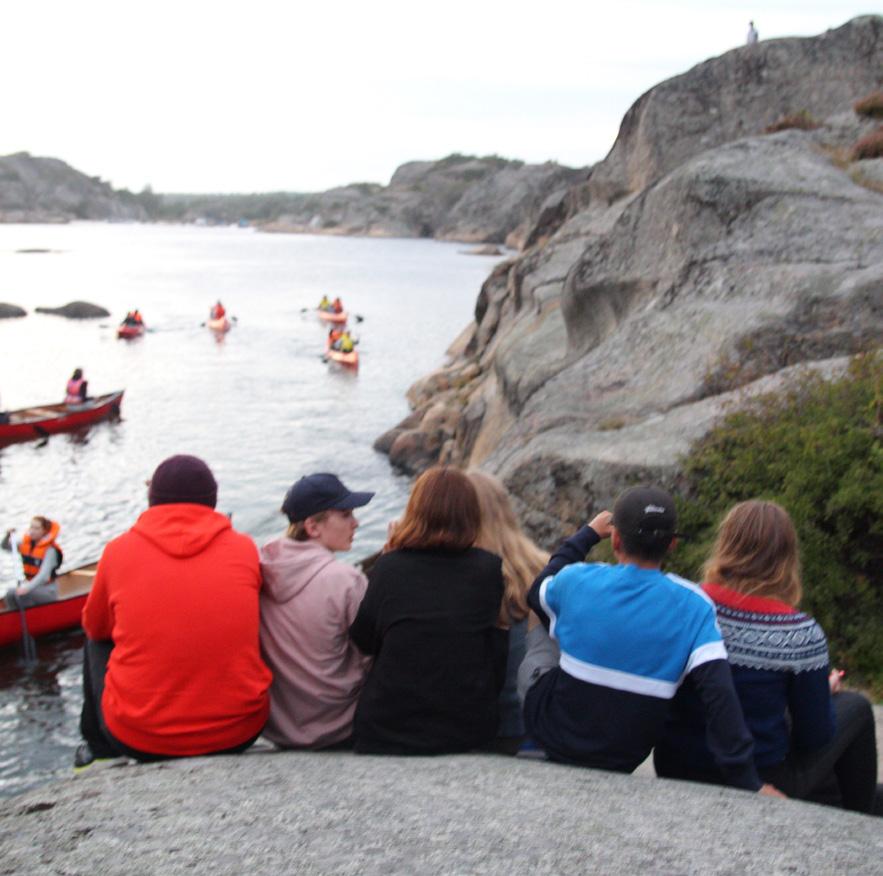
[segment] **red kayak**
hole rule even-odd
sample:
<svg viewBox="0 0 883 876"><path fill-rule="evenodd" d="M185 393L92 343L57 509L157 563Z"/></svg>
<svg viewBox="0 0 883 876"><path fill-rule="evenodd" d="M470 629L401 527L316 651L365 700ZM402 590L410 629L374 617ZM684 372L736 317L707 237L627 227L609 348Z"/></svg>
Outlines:
<svg viewBox="0 0 883 876"><path fill-rule="evenodd" d="M97 563L92 563L62 574L57 579L59 597L58 601L24 609L28 631L32 638L79 627L83 607L94 580ZM21 611L7 608L4 600L0 598L0 647L16 644L21 641L22 632Z"/></svg>
<svg viewBox="0 0 883 876"><path fill-rule="evenodd" d="M123 323L117 328L117 337L120 339L133 339L143 336L145 332L145 328L143 324L133 325Z"/></svg>
<svg viewBox="0 0 883 876"><path fill-rule="evenodd" d="M0 423L0 447L13 443L37 439L53 434L68 431L119 415L124 390L89 399L81 405L51 404L16 410L8 412L9 423Z"/></svg>
<svg viewBox="0 0 883 876"><path fill-rule="evenodd" d="M348 318L348 314L346 310L339 313L332 311L328 311L317 309L317 313L320 319L324 321L336 324L345 324Z"/></svg>
<svg viewBox="0 0 883 876"><path fill-rule="evenodd" d="M229 331L232 326L230 321L225 317L221 317L217 319L209 319L206 324L208 328L215 332L222 333Z"/></svg>

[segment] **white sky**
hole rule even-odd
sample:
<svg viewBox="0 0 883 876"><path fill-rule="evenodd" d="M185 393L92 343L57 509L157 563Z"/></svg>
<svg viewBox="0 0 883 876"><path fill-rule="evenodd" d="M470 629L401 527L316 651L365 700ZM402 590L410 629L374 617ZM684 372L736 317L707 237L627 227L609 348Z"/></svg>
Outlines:
<svg viewBox="0 0 883 876"><path fill-rule="evenodd" d="M749 19L754 19L761 38L818 34L855 16L882 10L844 0L766 0L762 3L630 0L607 2L551 0L444 0L438 3L398 0L175 0L9 0L0 10L0 80L3 84L0 155L21 151L61 158L82 171L136 191L148 184L160 192L316 191L358 180L386 183L397 165L412 159L438 159L454 151L582 166L603 158L614 141L622 115L639 95L658 82L744 42Z"/></svg>

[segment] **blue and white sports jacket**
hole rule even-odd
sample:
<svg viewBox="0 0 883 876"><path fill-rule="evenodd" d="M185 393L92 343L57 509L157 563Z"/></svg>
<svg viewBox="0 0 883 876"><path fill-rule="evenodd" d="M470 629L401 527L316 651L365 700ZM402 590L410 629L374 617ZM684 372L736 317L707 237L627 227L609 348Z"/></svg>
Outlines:
<svg viewBox="0 0 883 876"><path fill-rule="evenodd" d="M761 785L752 762L752 744L733 685L725 649L712 601L695 585L675 575L627 564L613 565L579 562L600 538L586 526L558 549L532 587L527 600L561 648L559 665L529 688L525 703L525 720L528 732L552 759L629 772L647 757L661 735L674 694L689 675L705 705L709 723L708 741L717 763L731 784L756 790Z"/></svg>

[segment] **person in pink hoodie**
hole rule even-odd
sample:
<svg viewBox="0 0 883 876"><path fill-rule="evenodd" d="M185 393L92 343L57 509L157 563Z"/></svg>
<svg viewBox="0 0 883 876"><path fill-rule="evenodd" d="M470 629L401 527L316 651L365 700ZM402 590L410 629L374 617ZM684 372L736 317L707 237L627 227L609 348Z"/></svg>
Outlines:
<svg viewBox="0 0 883 876"><path fill-rule="evenodd" d="M351 491L334 474L320 473L300 478L287 492L282 507L290 523L286 534L261 548L261 569L264 583L260 599L261 617L261 650L272 673L270 717L262 735L283 748L322 748L346 744L350 738L356 704L370 661L350 641L348 632L367 588L367 578L356 568L335 558L334 552L349 550L358 524L352 510L367 504L375 493Z"/></svg>

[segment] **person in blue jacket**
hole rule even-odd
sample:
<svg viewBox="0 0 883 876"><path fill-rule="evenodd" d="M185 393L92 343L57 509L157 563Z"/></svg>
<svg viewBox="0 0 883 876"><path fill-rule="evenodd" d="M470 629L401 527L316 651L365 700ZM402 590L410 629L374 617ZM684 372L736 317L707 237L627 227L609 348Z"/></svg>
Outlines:
<svg viewBox="0 0 883 876"><path fill-rule="evenodd" d="M648 757L662 733L674 695L685 679L694 684L702 700L708 724L707 740L717 766L729 785L780 797L779 791L762 783L754 766L752 738L745 725L711 600L695 584L660 570L663 559L676 540L676 514L672 496L657 487L635 487L620 495L612 512L601 512L556 551L529 591L528 603L542 623L528 633L528 652L519 672L519 691L523 698L526 733L550 760L629 773ZM591 547L609 536L617 565L583 562Z"/></svg>

